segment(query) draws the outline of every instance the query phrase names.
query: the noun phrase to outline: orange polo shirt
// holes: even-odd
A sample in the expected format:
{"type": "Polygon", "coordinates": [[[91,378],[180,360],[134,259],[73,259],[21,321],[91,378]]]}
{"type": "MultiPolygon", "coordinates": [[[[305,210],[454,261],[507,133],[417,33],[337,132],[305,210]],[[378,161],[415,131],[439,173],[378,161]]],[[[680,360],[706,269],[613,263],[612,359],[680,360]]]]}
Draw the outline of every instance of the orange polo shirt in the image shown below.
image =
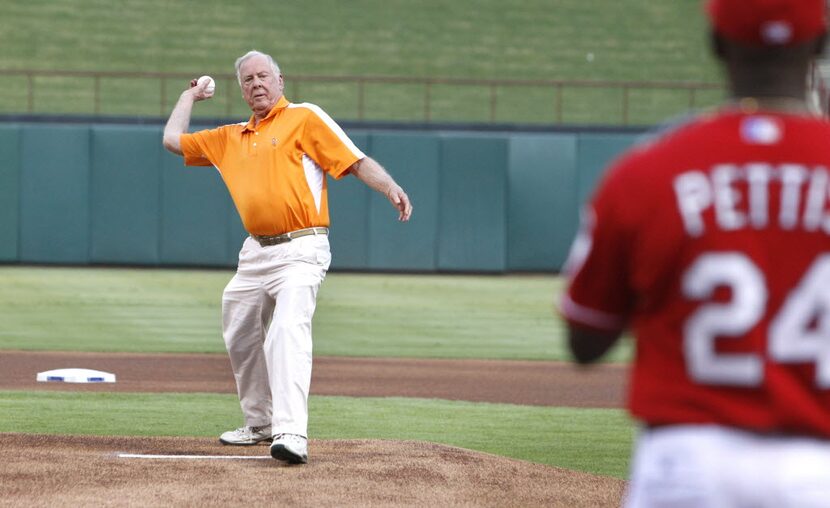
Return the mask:
{"type": "Polygon", "coordinates": [[[274,235],[315,226],[329,226],[326,173],[337,179],[347,175],[351,166],[366,156],[352,142],[338,125],[318,106],[305,103],[292,105],[283,96],[269,113],[256,127],[253,115],[247,123],[234,124],[181,135],[180,141],[185,163],[190,166],[215,166],[221,174],[247,231],[257,235],[274,235]]]}

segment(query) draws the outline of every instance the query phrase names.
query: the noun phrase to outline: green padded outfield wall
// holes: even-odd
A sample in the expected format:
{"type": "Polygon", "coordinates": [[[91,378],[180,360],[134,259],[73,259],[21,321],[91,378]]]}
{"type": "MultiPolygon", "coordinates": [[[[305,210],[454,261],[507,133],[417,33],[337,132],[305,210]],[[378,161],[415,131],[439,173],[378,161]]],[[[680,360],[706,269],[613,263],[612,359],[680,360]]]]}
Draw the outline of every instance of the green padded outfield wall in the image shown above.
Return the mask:
{"type": "Polygon", "coordinates": [[[20,141],[20,128],[15,124],[0,125],[0,262],[6,262],[17,261],[19,257],[19,247],[20,171],[21,160],[20,141]]]}
{"type": "Polygon", "coordinates": [[[161,128],[147,128],[108,126],[93,126],[91,130],[92,164],[90,205],[91,215],[91,261],[95,263],[124,263],[155,264],[159,262],[159,198],[161,167],[159,140],[161,128]]]}
{"type": "Polygon", "coordinates": [[[550,271],[558,269],[564,263],[573,235],[572,224],[576,221],[578,204],[577,189],[576,136],[568,134],[529,134],[510,136],[508,224],[508,269],[512,271],[550,271]]]}
{"type": "Polygon", "coordinates": [[[397,212],[385,197],[375,192],[370,193],[370,223],[369,262],[372,269],[434,271],[437,267],[439,220],[440,172],[441,140],[433,134],[419,133],[387,133],[373,133],[371,144],[372,156],[389,167],[398,183],[405,189],[413,204],[415,212],[408,223],[399,222],[397,212]]]}
{"type": "Polygon", "coordinates": [[[508,140],[505,136],[474,134],[446,134],[441,137],[442,145],[440,164],[441,171],[438,230],[438,269],[442,271],[504,271],[506,267],[507,250],[506,227],[508,140]]]}
{"type": "MultiPolygon", "coordinates": [[[[416,210],[410,223],[398,223],[396,210],[380,195],[352,176],[328,181],[332,229],[333,269],[462,272],[555,271],[561,267],[577,226],[578,210],[608,162],[636,139],[636,134],[556,133],[503,133],[370,130],[348,130],[356,145],[379,161],[406,188],[416,210]]],[[[181,158],[166,152],[161,145],[161,125],[0,124],[0,262],[145,265],[156,266],[235,266],[239,249],[246,235],[218,172],[213,167],[185,167],[181,158]]]]}
{"type": "Polygon", "coordinates": [[[20,214],[20,261],[42,263],[81,264],[90,262],[90,176],[91,168],[90,145],[90,128],[64,125],[31,125],[23,128],[21,135],[20,214]]]}

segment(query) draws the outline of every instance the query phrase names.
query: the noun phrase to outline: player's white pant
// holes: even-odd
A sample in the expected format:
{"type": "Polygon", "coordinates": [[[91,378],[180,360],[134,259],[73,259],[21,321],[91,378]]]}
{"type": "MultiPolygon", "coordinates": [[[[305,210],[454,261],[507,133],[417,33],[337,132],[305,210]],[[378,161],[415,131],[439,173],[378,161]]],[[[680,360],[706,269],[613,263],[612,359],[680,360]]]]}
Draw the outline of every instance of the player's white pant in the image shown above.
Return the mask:
{"type": "Polygon", "coordinates": [[[642,431],[637,441],[626,504],[630,508],[653,507],[700,507],[715,508],[736,507],[805,508],[830,506],[830,441],[799,437],[767,436],[714,425],[700,426],[687,425],[663,427],[642,431]]]}
{"type": "Polygon", "coordinates": [[[331,257],[327,235],[309,235],[278,245],[262,247],[253,238],[246,239],[240,252],[238,270],[225,289],[223,296],[223,334],[234,374],[246,426],[272,425],[272,434],[289,433],[307,436],[308,401],[312,364],[312,319],[316,306],[316,295],[330,264],[331,257]]]}

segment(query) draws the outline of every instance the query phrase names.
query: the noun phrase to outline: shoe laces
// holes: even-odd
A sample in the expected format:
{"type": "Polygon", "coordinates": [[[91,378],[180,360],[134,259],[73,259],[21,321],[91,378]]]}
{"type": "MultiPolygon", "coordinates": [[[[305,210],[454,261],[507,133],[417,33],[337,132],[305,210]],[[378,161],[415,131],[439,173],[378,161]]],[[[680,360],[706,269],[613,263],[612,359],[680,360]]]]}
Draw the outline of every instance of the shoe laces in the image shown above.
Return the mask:
{"type": "Polygon", "coordinates": [[[286,438],[288,438],[301,441],[307,439],[304,437],[296,434],[282,433],[281,433],[274,436],[275,441],[276,440],[286,438]]]}
{"type": "Polygon", "coordinates": [[[251,434],[258,433],[264,429],[265,429],[269,426],[244,426],[236,429],[234,432],[238,434],[251,434]]]}

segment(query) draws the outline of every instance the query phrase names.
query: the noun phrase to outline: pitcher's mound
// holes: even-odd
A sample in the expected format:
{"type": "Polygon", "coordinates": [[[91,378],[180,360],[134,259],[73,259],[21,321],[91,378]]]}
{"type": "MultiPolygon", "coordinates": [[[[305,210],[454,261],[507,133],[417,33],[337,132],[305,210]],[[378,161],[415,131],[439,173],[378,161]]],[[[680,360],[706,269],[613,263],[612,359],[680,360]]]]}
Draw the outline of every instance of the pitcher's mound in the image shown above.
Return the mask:
{"type": "Polygon", "coordinates": [[[253,460],[244,457],[268,457],[268,446],[240,447],[221,446],[216,440],[204,438],[151,438],[41,435],[0,433],[0,477],[9,488],[3,494],[3,503],[19,506],[93,505],[100,506],[169,506],[173,505],[210,506],[276,505],[285,506],[593,506],[619,506],[624,486],[622,480],[500,457],[433,443],[405,441],[351,440],[310,440],[308,465],[290,466],[269,458],[253,460]]]}

